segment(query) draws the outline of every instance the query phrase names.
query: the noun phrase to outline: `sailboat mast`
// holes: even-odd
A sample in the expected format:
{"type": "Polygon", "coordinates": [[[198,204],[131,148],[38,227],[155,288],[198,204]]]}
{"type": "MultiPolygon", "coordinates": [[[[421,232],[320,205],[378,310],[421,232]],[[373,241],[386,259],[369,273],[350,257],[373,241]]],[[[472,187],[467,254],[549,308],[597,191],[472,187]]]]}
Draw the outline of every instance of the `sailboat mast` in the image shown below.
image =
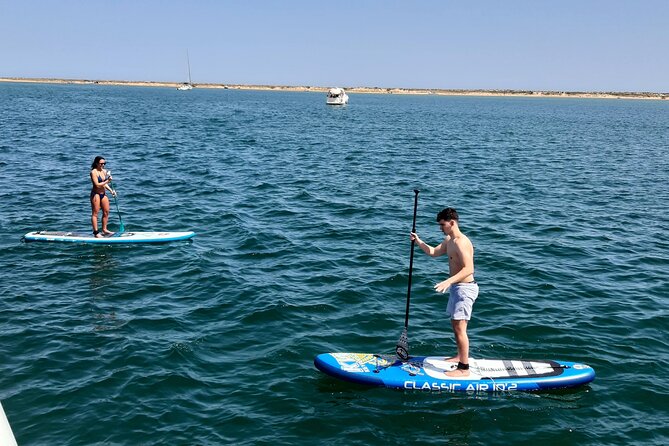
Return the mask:
{"type": "Polygon", "coordinates": [[[191,75],[190,65],[189,58],[188,49],[187,51],[187,58],[188,76],[188,83],[191,84],[192,84],[191,75]]]}

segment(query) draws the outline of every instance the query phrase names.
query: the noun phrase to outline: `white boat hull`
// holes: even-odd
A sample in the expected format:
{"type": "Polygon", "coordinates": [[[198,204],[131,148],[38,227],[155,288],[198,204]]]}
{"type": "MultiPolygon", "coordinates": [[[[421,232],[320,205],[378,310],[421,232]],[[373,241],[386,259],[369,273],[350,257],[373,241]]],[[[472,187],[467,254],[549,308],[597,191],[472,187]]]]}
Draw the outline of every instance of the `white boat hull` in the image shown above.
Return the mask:
{"type": "Polygon", "coordinates": [[[11,427],[7,418],[1,404],[0,405],[0,445],[7,446],[17,446],[17,443],[12,431],[11,427]]]}
{"type": "Polygon", "coordinates": [[[335,98],[328,97],[326,101],[327,105],[343,105],[347,104],[349,99],[347,94],[342,95],[344,96],[334,97],[335,98]]]}
{"type": "Polygon", "coordinates": [[[326,104],[331,105],[344,105],[348,103],[349,97],[342,88],[331,88],[328,92],[326,102],[326,104]]]}

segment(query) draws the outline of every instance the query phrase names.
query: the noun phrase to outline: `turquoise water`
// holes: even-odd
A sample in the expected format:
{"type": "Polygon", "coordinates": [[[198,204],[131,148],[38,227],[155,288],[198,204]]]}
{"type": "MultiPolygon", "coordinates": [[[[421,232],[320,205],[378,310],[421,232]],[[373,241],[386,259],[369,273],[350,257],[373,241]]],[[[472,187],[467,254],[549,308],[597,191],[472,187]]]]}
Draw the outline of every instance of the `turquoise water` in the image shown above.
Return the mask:
{"type": "MultiPolygon", "coordinates": [[[[326,107],[323,94],[195,89],[191,93],[159,88],[0,84],[0,398],[20,445],[49,445],[388,444],[666,444],[669,440],[669,349],[668,331],[669,262],[669,102],[652,101],[353,95],[347,108],[326,107]],[[330,351],[391,353],[403,326],[414,188],[420,189],[417,230],[433,246],[441,237],[433,217],[446,205],[460,210],[462,230],[475,242],[476,278],[482,289],[469,330],[473,357],[565,359],[593,365],[598,376],[591,385],[568,391],[501,394],[452,394],[367,388],[334,380],[314,369],[313,356],[330,351]],[[119,193],[119,204],[127,230],[196,230],[193,241],[153,246],[81,246],[21,242],[28,231],[85,229],[89,226],[89,165],[98,153],[106,157],[119,193]]],[[[444,296],[433,293],[432,286],[445,277],[446,261],[415,252],[409,336],[412,353],[434,355],[455,352],[444,296]]],[[[111,230],[119,226],[112,206],[111,230]]]]}

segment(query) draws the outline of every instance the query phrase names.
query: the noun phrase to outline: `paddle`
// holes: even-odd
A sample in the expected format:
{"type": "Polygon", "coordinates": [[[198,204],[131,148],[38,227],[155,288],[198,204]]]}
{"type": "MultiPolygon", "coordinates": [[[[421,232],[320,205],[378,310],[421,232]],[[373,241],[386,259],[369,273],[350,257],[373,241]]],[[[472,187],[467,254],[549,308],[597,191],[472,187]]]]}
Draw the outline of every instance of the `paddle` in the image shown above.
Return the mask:
{"type": "Polygon", "coordinates": [[[112,182],[110,179],[109,185],[113,192],[112,196],[113,195],[116,207],[119,217],[120,223],[120,227],[118,232],[121,233],[125,232],[125,229],[121,214],[118,203],[117,196],[112,182]]]}
{"type": "MultiPolygon", "coordinates": [[[[407,361],[409,358],[408,331],[409,312],[410,304],[410,298],[412,278],[413,259],[414,253],[415,240],[412,240],[411,245],[409,272],[406,307],[405,320],[405,325],[396,346],[396,356],[402,361],[407,361]]],[[[415,196],[414,202],[413,219],[412,232],[416,232],[416,218],[418,198],[419,190],[414,190],[415,196]]]]}

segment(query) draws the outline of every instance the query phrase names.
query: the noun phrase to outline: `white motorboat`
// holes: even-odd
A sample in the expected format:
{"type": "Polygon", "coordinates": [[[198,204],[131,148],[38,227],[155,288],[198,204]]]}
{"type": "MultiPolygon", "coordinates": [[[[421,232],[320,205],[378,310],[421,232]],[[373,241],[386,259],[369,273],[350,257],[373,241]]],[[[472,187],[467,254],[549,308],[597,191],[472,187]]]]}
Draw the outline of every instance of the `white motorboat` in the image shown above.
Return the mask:
{"type": "Polygon", "coordinates": [[[183,91],[192,90],[193,88],[192,82],[191,79],[191,75],[189,59],[188,50],[186,54],[187,56],[187,66],[188,78],[188,82],[181,85],[177,87],[177,90],[183,91]]]}
{"type": "Polygon", "coordinates": [[[332,88],[328,91],[326,104],[331,105],[344,105],[348,103],[349,98],[345,91],[341,88],[332,88]]]}

